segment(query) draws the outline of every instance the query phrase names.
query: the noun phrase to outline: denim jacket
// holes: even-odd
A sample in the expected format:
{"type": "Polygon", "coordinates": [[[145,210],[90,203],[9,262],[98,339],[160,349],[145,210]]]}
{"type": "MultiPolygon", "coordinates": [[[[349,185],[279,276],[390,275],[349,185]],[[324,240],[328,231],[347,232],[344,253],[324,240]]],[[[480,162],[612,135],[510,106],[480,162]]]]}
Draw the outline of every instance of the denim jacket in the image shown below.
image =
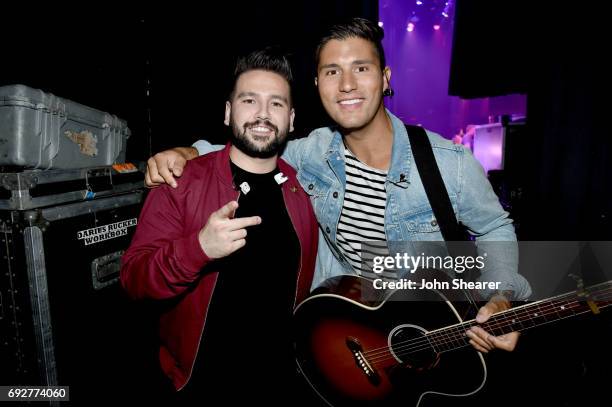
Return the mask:
{"type": "MultiPolygon", "coordinates": [[[[482,168],[465,147],[453,143],[432,132],[427,131],[433,151],[457,218],[475,238],[480,252],[485,248],[490,259],[495,259],[494,264],[487,268],[478,280],[501,282],[498,290],[512,290],[515,299],[526,299],[532,293],[529,284],[518,272],[518,250],[512,221],[501,206],[482,168]]],[[[337,243],[337,227],[343,204],[346,181],[343,143],[341,134],[332,128],[326,127],[314,130],[308,137],[290,141],[287,145],[282,158],[297,170],[298,180],[311,199],[319,225],[319,244],[313,289],[328,278],[342,274],[356,274],[350,264],[339,251],[337,243]]],[[[391,162],[386,181],[387,202],[385,213],[385,230],[387,242],[443,241],[443,237],[437,224],[416,167],[406,129],[402,121],[387,111],[393,126],[393,142],[391,162]]],[[[200,139],[194,145],[201,154],[219,149],[200,139]]],[[[480,294],[485,298],[492,294],[492,290],[482,290],[480,294]]]]}

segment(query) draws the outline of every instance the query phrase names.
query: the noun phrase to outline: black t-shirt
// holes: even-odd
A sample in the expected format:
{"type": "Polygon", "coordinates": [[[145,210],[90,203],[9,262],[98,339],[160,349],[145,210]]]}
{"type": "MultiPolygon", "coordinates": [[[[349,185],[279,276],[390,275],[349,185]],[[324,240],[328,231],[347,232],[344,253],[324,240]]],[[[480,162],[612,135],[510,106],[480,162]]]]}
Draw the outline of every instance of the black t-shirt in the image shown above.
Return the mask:
{"type": "Polygon", "coordinates": [[[291,336],[291,319],[295,298],[297,274],[300,263],[300,244],[284,203],[281,187],[274,178],[278,170],[265,174],[248,173],[231,163],[234,185],[238,188],[244,182],[248,183],[249,193],[240,193],[239,206],[234,217],[261,216],[262,224],[247,228],[246,245],[226,258],[218,260],[221,267],[209,309],[205,328],[191,378],[183,390],[179,391],[179,398],[190,401],[215,399],[242,401],[268,401],[280,398],[288,379],[293,380],[296,371],[291,336]]]}

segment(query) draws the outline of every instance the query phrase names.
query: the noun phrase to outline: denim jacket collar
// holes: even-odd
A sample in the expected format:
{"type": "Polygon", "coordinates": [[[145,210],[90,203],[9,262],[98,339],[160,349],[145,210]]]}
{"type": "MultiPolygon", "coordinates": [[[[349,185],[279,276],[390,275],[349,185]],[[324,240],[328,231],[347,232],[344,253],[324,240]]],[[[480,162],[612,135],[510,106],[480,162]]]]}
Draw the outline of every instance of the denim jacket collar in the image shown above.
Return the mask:
{"type": "MultiPolygon", "coordinates": [[[[409,183],[408,180],[411,167],[411,147],[409,142],[406,128],[401,120],[385,109],[386,113],[392,122],[393,132],[393,140],[391,164],[387,176],[387,181],[403,188],[407,187],[409,183]]],[[[337,129],[331,128],[333,135],[327,150],[325,154],[325,158],[338,177],[337,163],[344,163],[344,146],[341,133],[337,129]]]]}

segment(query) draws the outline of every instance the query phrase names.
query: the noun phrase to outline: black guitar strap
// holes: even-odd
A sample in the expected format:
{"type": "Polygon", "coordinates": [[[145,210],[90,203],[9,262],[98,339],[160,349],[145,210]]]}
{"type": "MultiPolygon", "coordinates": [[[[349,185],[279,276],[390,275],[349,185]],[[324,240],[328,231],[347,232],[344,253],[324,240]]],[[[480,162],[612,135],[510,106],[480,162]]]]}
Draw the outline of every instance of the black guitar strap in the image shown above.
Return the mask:
{"type": "MultiPolygon", "coordinates": [[[[429,202],[443,237],[446,242],[458,241],[466,241],[470,240],[467,231],[464,226],[459,224],[453,210],[451,202],[448,193],[446,189],[430,143],[426,132],[422,127],[410,125],[405,125],[408,135],[416,165],[420,176],[429,202]]],[[[451,256],[457,256],[461,254],[453,252],[453,247],[448,247],[451,256]]],[[[472,293],[468,293],[470,301],[476,306],[475,300],[471,297],[472,293]]],[[[472,274],[470,279],[477,279],[477,275],[472,274]]]]}
{"type": "Polygon", "coordinates": [[[468,235],[465,228],[461,227],[455,216],[450,199],[442,179],[442,177],[436,162],[432,148],[425,130],[420,126],[405,125],[407,130],[413,154],[418,171],[423,183],[425,191],[442,235],[445,241],[463,241],[468,240],[468,235]]]}

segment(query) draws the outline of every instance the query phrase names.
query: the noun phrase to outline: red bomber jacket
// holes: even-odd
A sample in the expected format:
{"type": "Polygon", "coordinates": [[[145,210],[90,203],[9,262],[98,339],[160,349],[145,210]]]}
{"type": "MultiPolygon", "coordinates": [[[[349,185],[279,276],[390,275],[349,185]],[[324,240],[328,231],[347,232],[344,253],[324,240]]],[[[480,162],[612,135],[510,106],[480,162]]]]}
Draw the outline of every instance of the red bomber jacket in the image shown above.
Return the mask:
{"type": "MultiPolygon", "coordinates": [[[[120,278],[123,287],[132,298],[139,299],[176,299],[173,306],[162,313],[159,323],[160,346],[159,355],[162,369],[177,389],[181,389],[189,380],[205,325],[207,312],[218,275],[214,260],[209,259],[199,244],[198,234],[212,213],[230,201],[237,199],[238,193],[233,187],[229,156],[230,143],[223,150],[193,159],[186,166],[176,189],[163,185],[150,192],[139,218],[137,229],[130,246],[123,257],[120,278]]],[[[314,274],[318,235],[318,226],[309,198],[298,183],[295,170],[280,158],[277,166],[289,179],[282,184],[282,192],[288,213],[300,242],[301,256],[295,295],[295,306],[308,295],[314,274]]]]}

